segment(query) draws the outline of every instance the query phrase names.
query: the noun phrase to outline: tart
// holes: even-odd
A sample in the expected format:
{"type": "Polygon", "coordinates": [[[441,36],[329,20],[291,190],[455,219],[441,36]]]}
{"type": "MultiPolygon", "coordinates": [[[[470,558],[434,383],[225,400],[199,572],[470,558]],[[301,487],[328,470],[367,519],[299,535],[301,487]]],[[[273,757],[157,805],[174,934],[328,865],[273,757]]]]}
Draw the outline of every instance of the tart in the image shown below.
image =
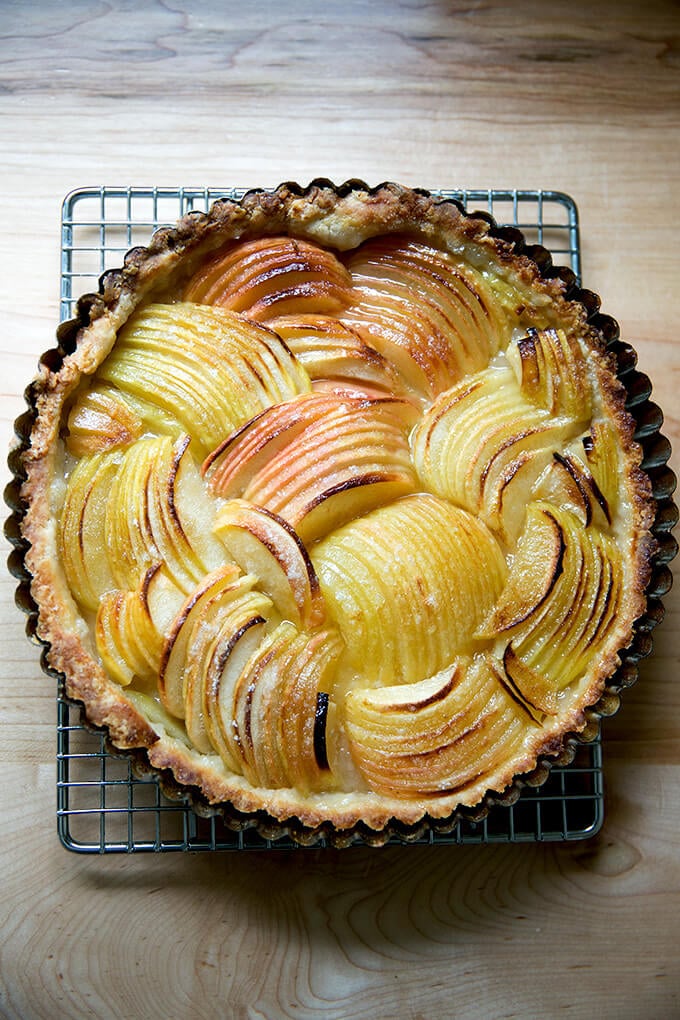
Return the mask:
{"type": "Polygon", "coordinates": [[[80,300],[77,319],[60,328],[60,349],[45,359],[29,393],[31,428],[20,452],[22,548],[46,659],[93,726],[104,728],[113,747],[134,753],[189,797],[228,818],[273,825],[304,840],[315,834],[385,834],[453,824],[461,810],[478,811],[563,750],[602,704],[643,615],[657,547],[653,532],[656,506],[622,385],[602,330],[613,322],[593,313],[594,299],[517,234],[423,191],[318,181],[303,190],[292,184],[223,201],[155,234],[148,248],[129,251],[122,269],[103,275],[98,293],[80,300]]]}

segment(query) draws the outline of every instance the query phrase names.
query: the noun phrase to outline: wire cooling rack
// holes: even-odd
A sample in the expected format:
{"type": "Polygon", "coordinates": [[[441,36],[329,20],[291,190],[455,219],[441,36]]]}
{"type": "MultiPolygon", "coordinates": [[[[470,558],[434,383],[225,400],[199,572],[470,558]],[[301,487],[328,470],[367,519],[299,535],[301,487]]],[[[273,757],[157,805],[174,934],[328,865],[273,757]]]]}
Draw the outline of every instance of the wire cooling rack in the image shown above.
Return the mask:
{"type": "MultiPolygon", "coordinates": [[[[271,841],[251,829],[233,833],[219,818],[202,818],[182,802],[166,799],[157,779],[137,776],[129,759],[110,753],[103,736],[82,726],[79,709],[68,702],[60,686],[57,704],[57,816],[59,837],[66,848],[79,853],[153,852],[275,849],[300,849],[287,837],[271,841]]],[[[219,196],[242,197],[246,188],[99,187],[76,189],[65,198],[62,211],[61,320],[71,318],[78,296],[97,289],[98,278],[107,270],[121,266],[124,254],[132,247],[147,244],[154,229],[171,224],[190,210],[206,210],[219,196]]],[[[515,805],[495,807],[481,823],[461,821],[450,834],[430,834],[409,842],[458,844],[517,843],[575,840],[593,836],[603,824],[604,807],[601,744],[599,740],[577,746],[572,764],[553,768],[547,782],[539,788],[526,787],[515,805]]],[[[577,208],[571,198],[563,193],[543,190],[433,190],[438,194],[461,201],[469,209],[488,211],[500,225],[520,227],[529,243],[539,243],[549,250],[555,263],[570,267],[580,281],[580,252],[577,208]]]]}

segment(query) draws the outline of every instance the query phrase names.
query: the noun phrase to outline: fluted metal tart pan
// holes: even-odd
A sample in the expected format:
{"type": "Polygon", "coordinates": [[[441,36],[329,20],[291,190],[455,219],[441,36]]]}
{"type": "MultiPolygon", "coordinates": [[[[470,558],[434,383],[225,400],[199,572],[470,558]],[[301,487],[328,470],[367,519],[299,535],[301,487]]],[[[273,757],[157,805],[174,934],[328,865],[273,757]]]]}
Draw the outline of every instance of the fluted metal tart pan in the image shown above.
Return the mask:
{"type": "MultiPolygon", "coordinates": [[[[599,297],[578,287],[573,271],[554,266],[547,248],[528,244],[516,228],[498,227],[487,212],[467,213],[491,223],[491,234],[514,242],[516,251],[522,251],[537,263],[544,278],[559,275],[569,289],[567,298],[581,302],[587,310],[589,322],[600,331],[617,362],[617,373],[628,393],[627,406],[637,425],[635,437],[644,450],[643,468],[650,479],[657,513],[652,531],[657,543],[650,581],[646,589],[647,608],[635,625],[633,641],[621,656],[621,664],[598,701],[588,712],[588,724],[582,733],[568,736],[559,755],[541,758],[533,772],[517,778],[503,794],[488,794],[475,809],[461,809],[447,819],[427,818],[413,827],[393,822],[377,833],[361,823],[346,831],[339,831],[329,824],[310,830],[293,820],[281,823],[261,813],[245,815],[228,806],[212,807],[198,791],[179,786],[170,773],[159,773],[149,767],[144,751],[123,752],[112,747],[114,755],[126,754],[138,775],[155,774],[166,796],[187,802],[199,816],[219,815],[230,830],[255,829],[266,841],[286,836],[302,846],[323,841],[326,845],[342,846],[357,842],[378,846],[390,840],[414,841],[426,834],[450,833],[463,820],[477,822],[486,817],[495,804],[507,807],[515,802],[525,786],[538,786],[545,781],[554,765],[566,765],[573,757],[578,744],[593,739],[598,733],[600,719],[618,710],[621,690],[636,681],[638,662],[652,650],[651,632],[663,617],[663,598],[672,583],[668,564],[678,549],[671,533],[678,515],[672,498],[676,480],[667,463],[671,447],[661,432],[663,418],[659,408],[651,401],[651,383],[637,368],[634,349],[620,340],[618,326],[612,318],[601,313],[599,297]]],[[[9,561],[10,572],[18,579],[16,602],[27,615],[27,635],[42,644],[42,667],[49,675],[58,676],[48,662],[48,646],[35,636],[39,614],[30,592],[30,575],[24,562],[25,543],[21,536],[21,522],[24,512],[20,491],[23,480],[22,455],[27,447],[36,411],[34,394],[30,386],[26,393],[28,409],[16,422],[17,442],[8,459],[13,477],[6,491],[6,500],[12,511],[5,530],[13,548],[9,561]]],[[[58,369],[65,354],[71,349],[78,329],[93,298],[87,296],[80,300],[75,319],[62,324],[58,332],[58,346],[43,355],[43,361],[53,370],[58,369]]],[[[348,191],[363,183],[350,181],[340,189],[348,191]]]]}

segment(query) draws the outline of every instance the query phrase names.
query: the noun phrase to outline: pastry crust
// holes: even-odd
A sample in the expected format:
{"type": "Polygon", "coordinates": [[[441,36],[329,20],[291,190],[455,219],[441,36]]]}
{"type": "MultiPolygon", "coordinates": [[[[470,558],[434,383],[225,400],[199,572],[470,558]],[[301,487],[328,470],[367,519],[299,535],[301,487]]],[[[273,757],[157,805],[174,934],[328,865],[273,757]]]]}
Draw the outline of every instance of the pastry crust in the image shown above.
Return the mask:
{"type": "Polygon", "coordinates": [[[301,839],[313,831],[351,833],[359,826],[383,833],[396,824],[411,827],[430,820],[455,819],[457,810],[483,806],[490,790],[500,794],[545,759],[559,755],[572,735],[583,731],[620,662],[620,652],[632,639],[635,622],[643,613],[656,545],[651,533],[655,513],[649,477],[641,468],[641,451],[634,439],[635,422],[625,408],[626,389],[616,376],[616,364],[568,276],[546,275],[512,235],[496,229],[484,216],[466,216],[455,203],[389,183],[372,190],[356,181],[339,188],[320,180],[304,190],[284,184],[273,192],[251,191],[239,202],[219,200],[208,213],[190,213],[173,228],[157,231],[147,248],[130,251],[121,270],[103,275],[99,293],[80,300],[76,320],[59,328],[60,353],[44,359],[30,394],[34,417],[29,443],[22,453],[25,556],[33,598],[39,610],[37,634],[46,645],[49,665],[64,676],[66,695],[84,704],[87,721],[105,729],[113,746],[123,750],[143,749],[151,767],[171,774],[176,785],[217,809],[291,826],[301,839]],[[463,789],[405,799],[370,789],[306,792],[293,789],[262,789],[230,771],[216,754],[204,754],[139,709],[139,702],[105,672],[93,641],[91,627],[70,591],[58,551],[57,520],[63,495],[64,463],[63,427],[70,399],[113,349],[118,333],[137,308],[181,291],[196,269],[231,242],[284,234],[347,253],[372,237],[402,234],[489,267],[527,297],[524,322],[530,326],[532,313],[539,309],[541,321],[578,337],[587,350],[604,416],[617,430],[623,475],[622,498],[629,508],[621,534],[628,577],[619,607],[615,639],[608,641],[575,700],[566,711],[545,720],[523,743],[520,752],[489,776],[465,783],[463,789]]]}

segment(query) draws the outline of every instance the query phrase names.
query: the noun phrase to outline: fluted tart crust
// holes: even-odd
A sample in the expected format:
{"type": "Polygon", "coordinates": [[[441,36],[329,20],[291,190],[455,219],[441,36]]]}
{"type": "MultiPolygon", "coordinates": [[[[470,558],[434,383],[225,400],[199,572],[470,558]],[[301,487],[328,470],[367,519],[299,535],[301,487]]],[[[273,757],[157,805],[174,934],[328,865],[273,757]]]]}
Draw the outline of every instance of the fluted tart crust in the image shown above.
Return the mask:
{"type": "Polygon", "coordinates": [[[212,806],[313,830],[330,826],[339,832],[448,818],[506,788],[581,729],[613,673],[643,611],[653,552],[653,501],[615,365],[566,275],[542,271],[515,235],[434,196],[394,185],[334,187],[319,181],[304,191],[292,185],[217,202],[207,214],[191,214],[127,255],[123,269],[104,275],[99,293],[80,300],[77,321],[61,327],[59,356],[45,359],[30,392],[36,415],[23,457],[26,559],[50,665],[65,676],[65,690],[118,749],[142,749],[151,765],[212,806]]]}

